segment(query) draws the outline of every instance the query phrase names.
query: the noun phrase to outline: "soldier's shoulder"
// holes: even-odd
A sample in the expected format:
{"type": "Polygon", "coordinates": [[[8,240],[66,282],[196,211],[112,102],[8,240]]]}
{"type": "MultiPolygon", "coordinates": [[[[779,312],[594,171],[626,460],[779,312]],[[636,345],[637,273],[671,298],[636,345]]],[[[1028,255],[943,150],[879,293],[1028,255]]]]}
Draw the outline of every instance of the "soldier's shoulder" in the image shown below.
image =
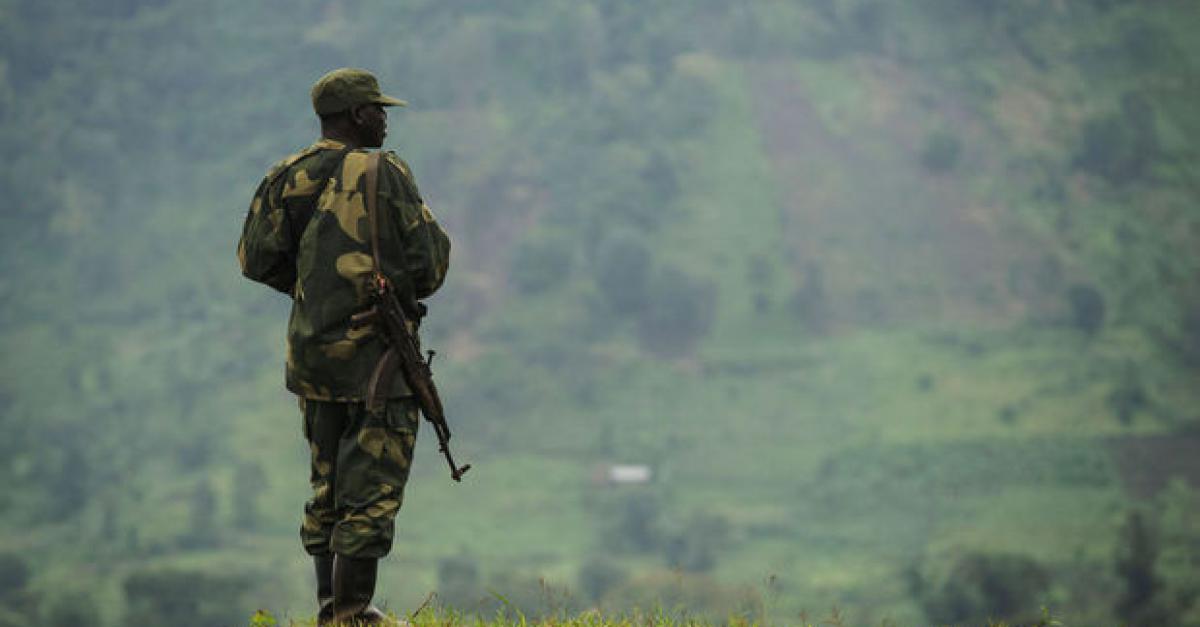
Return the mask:
{"type": "Polygon", "coordinates": [[[324,156],[334,154],[332,147],[327,145],[323,142],[317,142],[299,151],[292,153],[273,164],[268,170],[265,179],[269,181],[277,178],[290,169],[305,162],[324,156]]]}
{"type": "Polygon", "coordinates": [[[411,178],[412,174],[409,164],[393,151],[381,151],[385,162],[389,164],[389,166],[399,171],[407,177],[411,178]]]}

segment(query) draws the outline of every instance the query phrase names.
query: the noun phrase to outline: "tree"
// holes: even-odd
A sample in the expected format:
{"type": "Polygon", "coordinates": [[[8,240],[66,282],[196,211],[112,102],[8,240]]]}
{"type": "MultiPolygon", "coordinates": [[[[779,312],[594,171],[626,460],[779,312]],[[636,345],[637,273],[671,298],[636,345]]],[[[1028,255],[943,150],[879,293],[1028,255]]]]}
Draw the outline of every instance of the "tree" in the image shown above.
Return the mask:
{"type": "Polygon", "coordinates": [[[672,536],[665,544],[664,555],[669,566],[692,572],[705,572],[710,570],[716,565],[717,553],[728,542],[730,534],[730,524],[725,517],[709,513],[700,513],[691,517],[680,532],[672,536]]]}
{"type": "Polygon", "coordinates": [[[266,486],[266,476],[261,464],[252,460],[238,463],[235,467],[235,480],[233,488],[233,515],[235,524],[244,530],[253,529],[258,523],[260,519],[260,514],[258,506],[258,498],[266,486]]]}
{"type": "Polygon", "coordinates": [[[789,305],[790,310],[800,323],[810,332],[816,334],[822,334],[828,329],[829,315],[829,307],[822,266],[816,262],[807,262],[804,268],[804,283],[793,292],[789,305]]]}
{"type": "Polygon", "coordinates": [[[610,558],[603,555],[590,557],[581,567],[578,574],[578,584],[583,593],[594,603],[599,603],[608,591],[621,584],[627,577],[626,573],[610,558]]]}
{"type": "Polygon", "coordinates": [[[127,609],[125,625],[138,625],[169,624],[180,627],[205,627],[218,624],[242,624],[248,609],[243,606],[242,597],[252,579],[250,575],[218,575],[196,570],[170,570],[146,569],[136,571],[126,578],[124,585],[127,609]]]}
{"type": "Polygon", "coordinates": [[[1144,178],[1148,173],[1151,165],[1161,152],[1155,129],[1155,112],[1149,101],[1137,94],[1127,94],[1123,99],[1119,112],[1090,119],[1084,124],[1074,160],[1076,167],[1103,178],[1114,184],[1122,185],[1144,178]]]}
{"type": "Polygon", "coordinates": [[[643,345],[652,353],[661,357],[682,357],[693,351],[696,343],[706,335],[714,320],[717,295],[716,284],[710,280],[691,275],[672,265],[664,265],[653,276],[648,296],[647,306],[642,312],[638,320],[638,336],[643,345]]]}
{"type": "Polygon", "coordinates": [[[1085,284],[1075,284],[1068,288],[1067,297],[1070,307],[1073,325],[1088,335],[1094,335],[1102,328],[1106,314],[1105,302],[1102,294],[1095,287],[1085,284]]]}
{"type": "Polygon", "coordinates": [[[606,549],[642,553],[653,551],[659,547],[663,538],[661,518],[661,506],[657,496],[649,492],[639,492],[628,495],[610,508],[615,513],[615,517],[604,531],[602,541],[606,549]]]}
{"type": "Polygon", "coordinates": [[[1200,368],[1200,298],[1186,304],[1180,325],[1179,341],[1171,344],[1186,365],[1192,368],[1200,368]]]}
{"type": "Polygon", "coordinates": [[[90,597],[80,594],[66,594],[55,597],[51,602],[48,609],[44,613],[44,621],[37,623],[46,627],[76,627],[80,625],[96,624],[98,611],[96,605],[90,597]]]}
{"type": "Polygon", "coordinates": [[[1156,571],[1159,554],[1158,536],[1140,512],[1135,511],[1128,514],[1120,531],[1120,537],[1114,562],[1115,571],[1122,581],[1123,591],[1114,608],[1117,616],[1132,624],[1168,624],[1159,596],[1164,586],[1156,571]]]}
{"type": "Polygon", "coordinates": [[[1035,618],[1041,605],[1040,598],[1050,583],[1049,573],[1037,561],[1023,555],[971,552],[954,559],[947,570],[936,575],[915,575],[913,579],[914,588],[929,619],[935,623],[978,624],[998,620],[1021,622],[1035,618]]]}
{"type": "Polygon", "coordinates": [[[467,608],[477,602],[481,593],[481,580],[476,558],[464,552],[458,555],[444,558],[438,562],[437,576],[438,582],[438,595],[442,602],[452,607],[467,608]]]}
{"type": "Polygon", "coordinates": [[[1142,380],[1137,366],[1131,361],[1126,363],[1121,380],[1115,385],[1106,398],[1107,404],[1114,412],[1119,422],[1123,425],[1129,426],[1136,414],[1149,406],[1150,399],[1142,380]]]}
{"type": "Polygon", "coordinates": [[[630,315],[644,307],[646,298],[652,259],[651,253],[640,236],[632,232],[622,231],[611,236],[602,242],[596,254],[596,261],[593,267],[593,277],[609,309],[619,315],[630,315]]]}
{"type": "Polygon", "coordinates": [[[2,553],[0,557],[0,602],[24,590],[30,578],[28,563],[22,557],[15,553],[2,553]]]}
{"type": "Polygon", "coordinates": [[[922,165],[932,173],[944,173],[953,170],[958,161],[961,150],[961,142],[957,136],[946,130],[939,130],[931,133],[927,136],[920,157],[922,165]]]}
{"type": "Polygon", "coordinates": [[[573,252],[568,242],[560,238],[549,236],[542,236],[523,243],[517,247],[512,262],[510,276],[518,291],[527,295],[534,295],[550,290],[559,285],[570,275],[573,252]]]}

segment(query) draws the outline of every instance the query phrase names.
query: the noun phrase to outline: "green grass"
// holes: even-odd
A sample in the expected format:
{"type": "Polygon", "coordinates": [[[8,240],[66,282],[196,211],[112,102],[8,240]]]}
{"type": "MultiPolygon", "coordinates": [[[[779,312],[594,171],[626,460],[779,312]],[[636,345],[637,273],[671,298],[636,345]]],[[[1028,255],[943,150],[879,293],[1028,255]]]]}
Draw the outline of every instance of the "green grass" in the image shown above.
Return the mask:
{"type": "MultiPolygon", "coordinates": [[[[500,610],[493,618],[463,613],[450,608],[438,607],[421,609],[409,615],[388,614],[393,619],[406,621],[413,627],[706,627],[720,625],[731,627],[763,627],[776,624],[784,624],[794,627],[850,627],[869,624],[851,621],[836,607],[825,613],[814,615],[805,613],[789,620],[777,622],[768,617],[749,617],[733,615],[720,620],[687,617],[687,610],[667,610],[660,608],[648,611],[634,610],[626,613],[612,614],[591,610],[577,614],[543,618],[529,618],[517,611],[500,610]]],[[[260,610],[251,617],[248,627],[315,627],[315,621],[302,619],[280,622],[269,612],[260,610]]],[[[1034,622],[1024,623],[1025,627],[1065,627],[1066,624],[1054,618],[1047,609],[1043,609],[1041,617],[1034,622]]],[[[1009,622],[988,620],[979,627],[1008,627],[1009,622]]],[[[886,619],[875,624],[885,627],[901,627],[898,623],[886,619]]]]}
{"type": "MultiPolygon", "coordinates": [[[[578,571],[589,556],[608,555],[627,571],[633,587],[654,587],[654,573],[671,573],[671,565],[660,551],[628,552],[605,544],[602,530],[618,522],[631,491],[591,485],[591,469],[605,461],[654,463],[659,480],[644,493],[658,505],[657,523],[665,533],[678,533],[698,514],[726,520],[730,532],[715,551],[717,568],[680,585],[709,587],[721,601],[705,611],[736,604],[740,592],[772,577],[780,588],[777,610],[790,614],[835,601],[872,625],[888,617],[910,625],[923,620],[901,578],[908,565],[966,548],[1031,555],[1049,564],[1089,563],[1106,570],[1120,514],[1127,504],[1099,437],[1125,433],[1103,406],[1103,386],[1087,382],[1108,357],[1107,339],[1090,346],[1094,359],[1078,360],[1079,343],[1068,330],[1024,338],[1004,333],[867,333],[799,345],[762,347],[762,370],[712,377],[692,368],[665,368],[637,357],[621,360],[599,379],[619,381],[596,416],[551,401],[512,424],[506,441],[530,447],[492,451],[466,433],[455,452],[476,466],[461,485],[451,483],[427,432],[422,438],[393,553],[382,565],[380,596],[396,607],[415,607],[437,584],[438,565],[446,556],[461,555],[478,564],[481,588],[527,597],[526,582],[541,578],[579,598],[578,571]],[[611,425],[610,446],[596,448],[605,425],[611,425]],[[1002,409],[1015,403],[1020,408],[1013,420],[1002,419],[1002,409]],[[739,399],[754,399],[754,411],[741,412],[739,399]],[[918,390],[920,377],[933,380],[928,390],[918,390]]],[[[262,549],[282,557],[300,595],[307,576],[303,559],[284,535],[262,549]]],[[[271,528],[286,528],[293,517],[287,512],[270,512],[271,528]]],[[[759,353],[747,350],[738,363],[755,365],[759,353]]],[[[628,602],[619,591],[608,601],[618,608],[628,602]]],[[[725,363],[706,352],[701,365],[725,363]]],[[[300,464],[287,471],[299,485],[300,464]]],[[[1138,430],[1162,429],[1149,419],[1138,430]]]]}

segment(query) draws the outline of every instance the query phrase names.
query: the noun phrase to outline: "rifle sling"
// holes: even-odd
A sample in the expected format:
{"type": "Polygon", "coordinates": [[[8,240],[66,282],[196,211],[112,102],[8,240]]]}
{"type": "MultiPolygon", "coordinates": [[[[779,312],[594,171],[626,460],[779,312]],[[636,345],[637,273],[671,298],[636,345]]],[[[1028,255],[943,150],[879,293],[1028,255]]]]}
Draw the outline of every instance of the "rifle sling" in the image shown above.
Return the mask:
{"type": "MultiPolygon", "coordinates": [[[[371,231],[374,289],[381,293],[386,293],[392,302],[399,306],[390,290],[380,262],[377,210],[378,176],[380,152],[369,153],[366,165],[366,192],[365,204],[371,231]]],[[[389,346],[381,357],[372,374],[367,387],[366,410],[379,416],[384,410],[391,386],[401,358],[395,346],[389,346]]],[[[441,404],[431,380],[428,380],[428,393],[438,407],[432,410],[419,400],[422,412],[428,420],[434,424],[437,430],[440,447],[451,469],[451,476],[456,481],[460,481],[463,474],[470,469],[470,464],[458,468],[449,452],[448,442],[450,435],[441,410],[441,404]],[[438,415],[431,415],[431,410],[438,415]]],[[[380,332],[385,333],[382,317],[387,316],[386,303],[381,302],[375,305],[375,322],[380,332]]],[[[412,391],[420,400],[421,394],[411,382],[412,391]]],[[[424,315],[418,302],[418,314],[424,315]]],[[[408,328],[408,321],[404,320],[401,324],[408,328]]],[[[419,349],[416,359],[420,360],[419,349]]],[[[399,313],[403,316],[402,307],[399,313]]],[[[415,334],[415,327],[411,332],[415,334]]]]}
{"type": "MultiPolygon", "coordinates": [[[[378,221],[377,216],[378,176],[380,153],[376,151],[369,154],[366,162],[365,203],[370,229],[373,265],[371,281],[376,283],[386,280],[382,273],[379,246],[378,221]]],[[[368,383],[366,397],[366,409],[371,413],[381,413],[384,409],[394,378],[397,362],[394,348],[389,347],[383,354],[373,371],[368,383]]],[[[377,307],[372,309],[376,311],[375,322],[379,324],[377,307]]],[[[373,289],[380,289],[377,284],[373,289]]],[[[376,327],[381,330],[381,326],[376,327]]]]}
{"type": "Polygon", "coordinates": [[[369,153],[366,164],[366,177],[365,204],[370,225],[373,265],[376,280],[380,279],[382,270],[380,260],[377,209],[378,176],[380,153],[377,151],[369,153]]]}
{"type": "Polygon", "coordinates": [[[398,364],[397,354],[395,348],[389,347],[381,356],[369,380],[366,395],[366,409],[370,414],[381,415],[385,409],[398,364]]]}

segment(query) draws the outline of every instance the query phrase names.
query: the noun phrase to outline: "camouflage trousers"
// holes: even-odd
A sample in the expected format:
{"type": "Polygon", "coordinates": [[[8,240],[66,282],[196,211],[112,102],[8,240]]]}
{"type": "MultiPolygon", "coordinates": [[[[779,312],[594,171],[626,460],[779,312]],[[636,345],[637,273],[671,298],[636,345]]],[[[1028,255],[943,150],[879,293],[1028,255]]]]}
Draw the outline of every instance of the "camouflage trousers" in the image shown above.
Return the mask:
{"type": "Polygon", "coordinates": [[[382,416],[366,412],[365,404],[308,400],[304,402],[304,433],[311,450],[311,476],[312,496],[305,505],[301,536],[306,552],[315,555],[330,552],[360,558],[381,558],[391,550],[394,532],[394,519],[401,506],[419,422],[417,405],[412,398],[390,399],[382,416]]]}

